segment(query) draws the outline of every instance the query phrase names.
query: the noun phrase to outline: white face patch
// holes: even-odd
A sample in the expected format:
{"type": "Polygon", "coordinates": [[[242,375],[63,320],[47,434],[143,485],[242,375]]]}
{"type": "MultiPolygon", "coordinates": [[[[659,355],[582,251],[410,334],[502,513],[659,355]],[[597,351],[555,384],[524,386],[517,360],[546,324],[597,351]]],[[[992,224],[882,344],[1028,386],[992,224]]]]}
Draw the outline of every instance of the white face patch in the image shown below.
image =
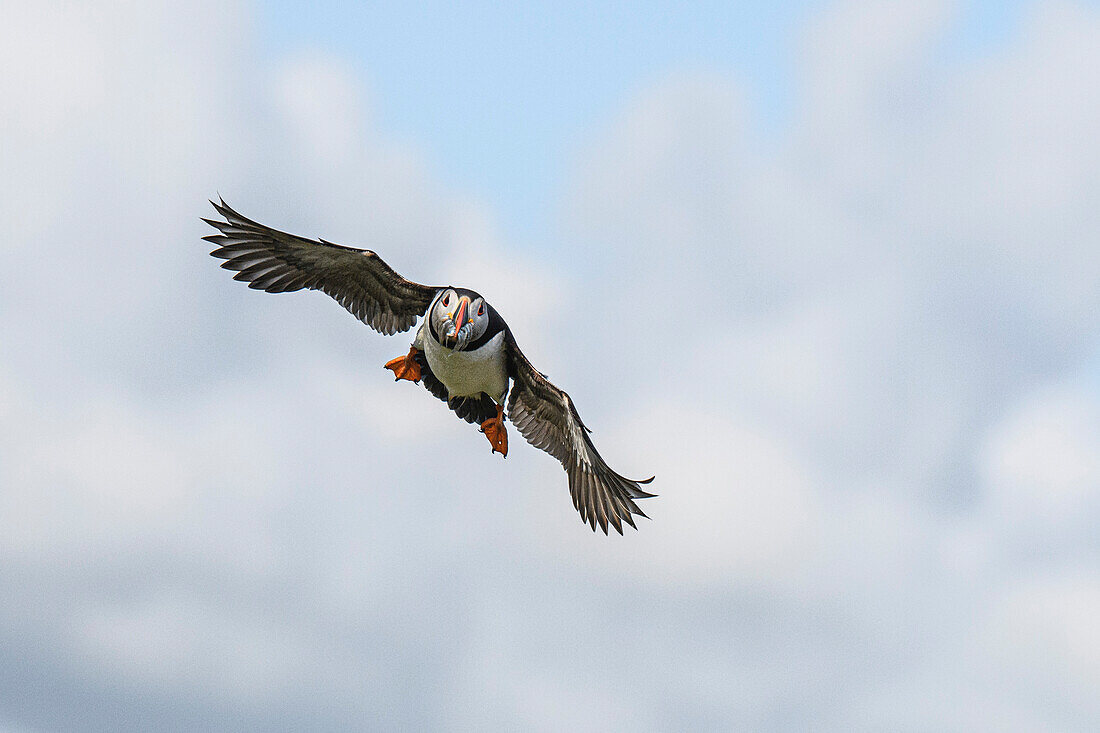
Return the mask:
{"type": "Polygon", "coordinates": [[[458,302],[458,294],[452,289],[447,289],[440,293],[432,305],[429,316],[433,330],[441,337],[447,334],[458,302]]]}
{"type": "Polygon", "coordinates": [[[489,324],[489,309],[481,296],[460,296],[453,288],[449,288],[438,295],[430,310],[430,323],[434,332],[445,347],[462,351],[468,344],[477,340],[486,332],[489,324]],[[463,311],[463,323],[459,327],[454,320],[463,311]]]}

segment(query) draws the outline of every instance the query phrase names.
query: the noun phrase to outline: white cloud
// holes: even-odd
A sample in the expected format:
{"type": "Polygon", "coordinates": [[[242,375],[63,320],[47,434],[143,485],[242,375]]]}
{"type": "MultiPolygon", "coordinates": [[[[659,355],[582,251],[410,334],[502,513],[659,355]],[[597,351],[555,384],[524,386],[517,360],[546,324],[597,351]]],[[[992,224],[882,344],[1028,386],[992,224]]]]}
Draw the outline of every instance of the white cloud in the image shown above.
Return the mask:
{"type": "MultiPolygon", "coordinates": [[[[946,478],[935,473],[966,460],[965,435],[985,426],[1010,390],[1018,390],[1039,372],[1051,375],[1074,366],[1084,353],[1100,312],[1100,250],[1092,246],[1096,145],[1087,123],[1096,117],[1091,84],[1100,56],[1076,40],[1097,18],[1060,9],[1037,11],[1034,26],[1011,54],[960,70],[929,66],[925,50],[947,15],[920,4],[853,3],[831,13],[811,31],[839,41],[887,19],[900,29],[899,50],[922,74],[920,108],[915,116],[876,98],[842,102],[847,108],[872,111],[852,139],[840,139],[803,107],[791,143],[777,151],[749,151],[730,111],[736,91],[675,79],[629,107],[620,124],[589,146],[601,156],[579,167],[573,218],[581,240],[614,252],[630,241],[629,281],[610,292],[612,313],[630,343],[645,343],[648,332],[693,337],[687,353],[705,376],[698,390],[752,411],[771,428],[789,432],[843,474],[853,466],[887,473],[903,467],[919,491],[946,478]],[[627,317],[639,281],[668,304],[644,320],[627,317]],[[1045,198],[1018,195],[1042,172],[1071,189],[1053,205],[1045,198]],[[1035,134],[1017,134],[1022,110],[1035,134]],[[694,130],[722,130],[717,135],[689,134],[694,130]],[[929,16],[910,29],[912,15],[929,16]],[[1068,49],[1052,39],[1065,35],[1068,49]],[[687,113],[691,124],[675,124],[687,113]]],[[[816,74],[872,75],[903,93],[917,93],[917,82],[881,59],[882,48],[854,67],[842,58],[810,56],[816,74]]],[[[645,374],[661,368],[663,354],[642,353],[645,374]]],[[[680,380],[675,390],[694,391],[691,380],[680,380]]],[[[828,86],[810,76],[814,89],[828,86]]]]}
{"type": "Polygon", "coordinates": [[[192,598],[149,598],[133,606],[101,609],[70,631],[82,651],[125,679],[167,690],[200,686],[200,691],[237,705],[271,702],[289,678],[299,676],[303,668],[309,666],[317,647],[297,637],[299,630],[278,627],[246,613],[234,617],[226,606],[206,606],[192,598]]]}
{"type": "Polygon", "coordinates": [[[284,115],[293,138],[293,149],[299,152],[302,160],[323,169],[339,169],[348,163],[348,152],[357,149],[366,131],[363,127],[365,120],[360,86],[345,66],[331,58],[315,57],[299,59],[285,68],[276,81],[275,95],[277,104],[284,115]]]}
{"type": "Polygon", "coordinates": [[[710,413],[698,407],[660,403],[642,411],[612,432],[595,435],[604,456],[654,472],[660,482],[660,497],[639,503],[653,521],[637,520],[643,536],[617,541],[601,555],[619,571],[675,586],[684,583],[709,584],[715,582],[787,583],[801,576],[816,554],[819,528],[814,516],[820,513],[818,490],[796,456],[782,441],[737,421],[736,415],[710,413]]]}
{"type": "MultiPolygon", "coordinates": [[[[1100,53],[1080,40],[1098,24],[1094,12],[1063,6],[1036,9],[1018,43],[972,65],[936,65],[929,56],[952,13],[948,5],[849,3],[838,6],[807,32],[805,91],[790,141],[776,150],[749,148],[736,117],[737,87],[673,78],[630,104],[617,123],[588,145],[601,153],[580,164],[571,212],[579,241],[620,253],[630,241],[629,279],[609,294],[629,344],[646,343],[654,323],[627,317],[636,281],[659,298],[660,350],[642,350],[632,388],[670,396],[676,409],[644,419],[661,427],[655,436],[631,423],[628,433],[648,447],[668,490],[653,510],[676,537],[663,538],[661,527],[621,551],[645,577],[666,569],[680,579],[707,577],[713,584],[736,588],[760,558],[790,557],[790,564],[761,564],[769,583],[792,583],[801,604],[844,604],[844,616],[861,629],[904,627],[914,634],[882,672],[900,677],[896,690],[868,690],[884,702],[860,727],[925,720],[933,727],[972,726],[982,719],[1060,722],[1023,683],[1013,696],[979,684],[966,685],[958,701],[977,700],[984,713],[970,719],[944,705],[920,715],[905,670],[926,668],[929,681],[970,663],[986,672],[1019,664],[961,644],[964,607],[987,608],[1020,571],[1022,558],[1044,556],[1058,568],[1095,549],[1093,526],[1097,501],[1095,412],[1081,387],[1028,399],[1038,383],[1057,380],[1076,370],[1095,337],[1100,301],[1100,257],[1094,243],[1097,139],[1090,131],[1100,53]],[[752,479],[712,505],[680,487],[679,478],[737,471],[752,479]],[[693,432],[698,403],[721,420],[693,432]],[[724,516],[735,516],[721,542],[709,543],[724,516]],[[682,430],[707,449],[685,451],[682,430]],[[744,437],[782,436],[777,448],[744,437]]],[[[1065,704],[1083,699],[1077,685],[1065,704]]]]}
{"type": "Polygon", "coordinates": [[[1042,523],[1053,529],[1062,528],[1095,515],[1100,508],[1100,406],[1094,394],[1083,388],[1054,387],[1045,389],[1027,399],[993,430],[980,453],[981,471],[990,505],[1008,522],[1026,524],[1042,523]]]}
{"type": "MultiPolygon", "coordinates": [[[[677,73],[630,99],[578,160],[566,214],[578,236],[538,262],[524,257],[494,229],[492,211],[440,186],[416,148],[379,130],[363,80],[336,56],[301,54],[268,68],[257,59],[246,10],[134,5],[92,12],[65,4],[18,7],[0,31],[0,66],[30,71],[0,76],[0,134],[5,140],[0,200],[6,271],[21,274],[0,292],[0,440],[0,574],[6,645],[27,651],[14,682],[40,675],[73,697],[94,678],[101,697],[123,688],[129,710],[189,711],[186,721],[229,708],[245,728],[299,719],[326,727],[424,727],[625,721],[635,728],[730,727],[980,728],[992,721],[1089,729],[1098,651],[1088,623],[1096,608],[1097,406],[1081,384],[1049,389],[1077,365],[1099,323],[1097,83],[1096,12],[1044,3],[1010,46],[967,66],[928,63],[955,7],[945,3],[840,3],[807,28],[793,133],[774,147],[758,145],[736,81],[677,73]],[[205,198],[218,191],[243,212],[281,228],[376,249],[402,274],[427,283],[466,282],[494,298],[530,356],[574,396],[609,464],[626,474],[658,474],[638,533],[609,539],[580,527],[556,462],[520,444],[505,462],[421,388],[389,381],[380,364],[406,350],[407,339],[382,340],[321,295],[262,296],[229,281],[198,243],[205,198]]],[[[63,727],[52,706],[15,685],[0,700],[0,718],[31,727],[63,727]]]]}
{"type": "Polygon", "coordinates": [[[1100,678],[1100,638],[1095,621],[1100,609],[1100,579],[1094,569],[1063,567],[1050,568],[1014,583],[997,601],[981,639],[1000,666],[1000,681],[1013,693],[1043,700],[1050,711],[1050,719],[1068,729],[1087,730],[1100,716],[1100,708],[1093,693],[1100,678]]]}
{"type": "Polygon", "coordinates": [[[147,421],[109,405],[87,405],[71,420],[43,424],[26,414],[16,416],[17,431],[7,433],[8,445],[19,446],[21,455],[14,457],[5,473],[6,483],[21,490],[4,494],[4,545],[44,558],[71,542],[70,552],[82,553],[90,550],[89,544],[123,542],[134,533],[149,539],[173,524],[187,501],[189,468],[183,457],[147,421]]]}

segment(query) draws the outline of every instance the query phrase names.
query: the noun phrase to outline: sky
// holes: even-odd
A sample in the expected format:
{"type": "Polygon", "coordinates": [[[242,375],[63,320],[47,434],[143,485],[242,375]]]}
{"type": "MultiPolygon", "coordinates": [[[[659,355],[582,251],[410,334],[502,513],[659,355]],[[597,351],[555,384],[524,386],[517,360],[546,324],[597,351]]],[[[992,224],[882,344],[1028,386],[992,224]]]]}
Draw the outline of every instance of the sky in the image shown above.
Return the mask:
{"type": "Polygon", "coordinates": [[[4,271],[0,303],[0,731],[285,730],[1097,730],[1100,717],[1100,205],[1100,7],[1094,2],[843,1],[696,5],[585,3],[533,6],[332,3],[306,11],[292,3],[33,3],[7,9],[0,33],[0,191],[4,271]],[[580,524],[558,463],[513,435],[507,462],[420,386],[393,382],[380,365],[406,351],[411,335],[379,336],[318,292],[268,296],[233,282],[206,253],[206,200],[219,194],[244,214],[280,229],[374,250],[410,280],[476,288],[505,316],[531,361],[571,394],[608,464],[627,476],[657,475],[638,531],[608,538],[580,524]]]}

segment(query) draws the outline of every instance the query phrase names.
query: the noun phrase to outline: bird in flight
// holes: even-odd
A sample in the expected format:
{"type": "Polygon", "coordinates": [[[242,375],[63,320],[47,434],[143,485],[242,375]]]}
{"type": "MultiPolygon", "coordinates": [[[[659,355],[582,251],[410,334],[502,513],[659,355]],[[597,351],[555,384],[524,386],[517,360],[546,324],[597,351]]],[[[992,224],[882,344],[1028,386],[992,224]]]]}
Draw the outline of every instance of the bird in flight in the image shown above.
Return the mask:
{"type": "Polygon", "coordinates": [[[236,272],[235,280],[247,282],[250,288],[275,293],[312,289],[327,293],[363,323],[386,335],[410,330],[421,316],[425,316],[408,352],[384,364],[400,380],[418,381],[466,422],[479,424],[493,451],[508,456],[506,417],[527,441],[558,459],[567,473],[572,500],[583,521],[607,534],[609,525],[621,534],[624,522],[637,529],[632,515],[645,516],[634,500],[655,496],[640,488],[654,479],[641,481],[625,478],[609,468],[594,446],[571,398],[532,366],[519,347],[508,325],[482,296],[467,288],[425,286],[402,278],[374,252],[296,236],[272,229],[242,216],[220,200],[212,205],[222,219],[202,219],[220,232],[203,238],[218,247],[209,254],[226,261],[220,266],[236,272]]]}

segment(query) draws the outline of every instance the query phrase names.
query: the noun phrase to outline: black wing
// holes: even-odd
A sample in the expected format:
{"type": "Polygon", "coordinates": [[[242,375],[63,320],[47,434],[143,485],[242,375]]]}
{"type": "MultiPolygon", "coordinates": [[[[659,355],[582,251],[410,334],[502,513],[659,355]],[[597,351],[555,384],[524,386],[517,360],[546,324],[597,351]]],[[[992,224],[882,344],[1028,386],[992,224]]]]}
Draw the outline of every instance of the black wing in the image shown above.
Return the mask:
{"type": "Polygon", "coordinates": [[[650,483],[653,478],[642,481],[628,479],[610,469],[596,450],[569,395],[552,384],[532,366],[517,345],[509,329],[506,333],[506,346],[513,371],[514,382],[508,402],[508,417],[527,441],[557,458],[566,470],[573,502],[581,517],[595,531],[597,524],[607,535],[609,522],[621,535],[623,521],[636,528],[631,514],[646,516],[633,500],[655,496],[642,490],[639,485],[650,483]]]}
{"type": "Polygon", "coordinates": [[[373,252],[300,237],[272,229],[244,217],[225,204],[210,202],[225,221],[202,219],[222,233],[202,238],[219,246],[210,255],[226,260],[222,268],[238,271],[233,279],[250,283],[248,287],[274,293],[295,291],[305,288],[323,291],[336,300],[357,318],[381,333],[388,335],[411,328],[426,311],[438,289],[405,280],[373,252]]]}

